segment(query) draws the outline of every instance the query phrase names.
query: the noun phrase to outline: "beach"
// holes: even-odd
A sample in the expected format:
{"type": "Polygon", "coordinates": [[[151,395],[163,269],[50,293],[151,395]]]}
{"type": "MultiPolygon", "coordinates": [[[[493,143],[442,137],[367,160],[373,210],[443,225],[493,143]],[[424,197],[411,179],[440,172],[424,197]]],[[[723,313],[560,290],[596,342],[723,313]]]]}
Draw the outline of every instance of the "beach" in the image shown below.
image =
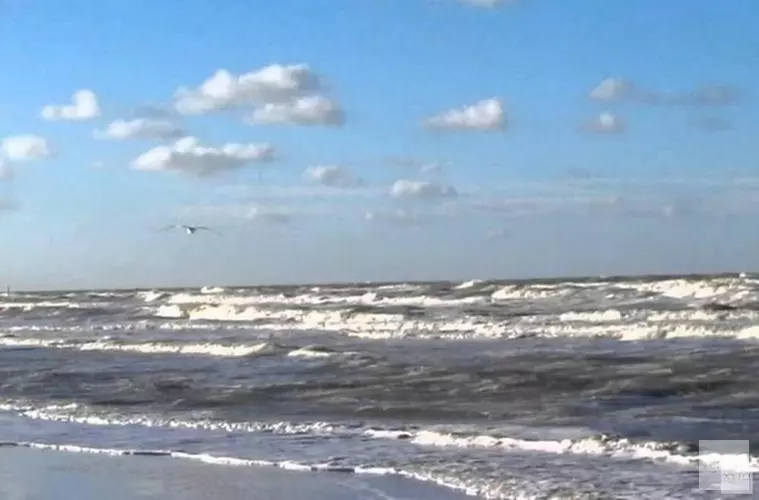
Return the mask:
{"type": "Polygon", "coordinates": [[[31,449],[20,447],[0,447],[0,497],[4,500],[155,500],[177,499],[188,500],[232,500],[245,499],[268,500],[320,500],[406,500],[427,498],[445,500],[471,498],[435,485],[423,483],[400,477],[384,476],[377,477],[348,474],[330,474],[289,471],[266,467],[241,467],[213,465],[160,456],[113,456],[31,449]]]}

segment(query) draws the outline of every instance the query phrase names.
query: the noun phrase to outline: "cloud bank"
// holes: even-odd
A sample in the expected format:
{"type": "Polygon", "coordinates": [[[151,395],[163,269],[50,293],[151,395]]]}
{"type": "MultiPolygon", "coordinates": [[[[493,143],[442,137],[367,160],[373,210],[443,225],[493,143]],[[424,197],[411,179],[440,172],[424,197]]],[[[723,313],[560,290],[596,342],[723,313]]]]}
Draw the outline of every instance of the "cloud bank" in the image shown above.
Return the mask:
{"type": "Polygon", "coordinates": [[[394,198],[401,198],[429,200],[451,198],[457,197],[459,193],[451,186],[436,182],[420,181],[408,179],[401,179],[394,182],[390,190],[390,195],[394,198]]]}
{"type": "Polygon", "coordinates": [[[141,155],[132,162],[132,169],[146,171],[175,171],[200,176],[208,176],[239,168],[252,163],[263,162],[273,160],[275,156],[275,148],[268,144],[243,144],[229,143],[217,148],[213,147],[202,146],[196,137],[185,137],[178,140],[172,145],[156,147],[141,155]]]}
{"type": "Polygon", "coordinates": [[[610,77],[605,79],[590,91],[589,97],[594,100],[605,102],[630,102],[649,105],[670,106],[726,106],[735,104],[741,101],[744,96],[743,92],[727,85],[702,86],[687,92],[679,93],[670,93],[644,88],[623,77],[610,77]]]}

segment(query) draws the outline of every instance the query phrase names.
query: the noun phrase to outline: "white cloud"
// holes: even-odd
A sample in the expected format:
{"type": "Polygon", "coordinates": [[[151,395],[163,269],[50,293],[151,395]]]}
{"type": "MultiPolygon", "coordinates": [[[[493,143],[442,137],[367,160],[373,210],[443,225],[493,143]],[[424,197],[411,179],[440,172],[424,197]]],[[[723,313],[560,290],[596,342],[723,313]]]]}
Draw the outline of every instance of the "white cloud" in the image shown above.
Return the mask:
{"type": "Polygon", "coordinates": [[[66,105],[48,105],[43,107],[41,114],[44,119],[49,120],[69,120],[73,121],[93,119],[101,115],[101,111],[97,96],[92,90],[78,90],[72,97],[72,104],[66,105]]]}
{"type": "Polygon", "coordinates": [[[145,118],[139,118],[131,120],[117,120],[113,122],[103,131],[96,131],[95,138],[120,140],[143,139],[167,139],[180,137],[185,135],[184,131],[178,126],[169,120],[145,118]]]}
{"type": "Polygon", "coordinates": [[[18,135],[4,138],[0,145],[5,158],[11,161],[30,161],[42,159],[52,156],[53,152],[52,148],[47,139],[33,135],[18,135]]]}
{"type": "Polygon", "coordinates": [[[185,137],[168,146],[158,146],[141,155],[132,162],[132,168],[136,170],[151,171],[177,171],[202,176],[206,176],[241,167],[251,163],[267,161],[274,159],[275,153],[273,146],[266,144],[226,144],[218,148],[201,146],[195,137],[185,137]]]}
{"type": "Polygon", "coordinates": [[[618,77],[610,77],[605,79],[591,91],[589,95],[591,99],[600,101],[609,102],[629,101],[641,104],[667,106],[725,106],[737,103],[744,97],[744,93],[734,88],[725,85],[703,86],[687,92],[669,93],[643,88],[624,78],[618,77]]]}
{"type": "Polygon", "coordinates": [[[625,132],[627,128],[626,120],[615,114],[606,112],[589,121],[586,125],[586,129],[592,132],[612,134],[616,134],[625,132]]]}
{"type": "Polygon", "coordinates": [[[252,121],[260,123],[272,124],[317,125],[339,126],[343,124],[345,120],[344,112],[338,103],[323,96],[306,96],[286,102],[267,103],[253,112],[252,121]]]}
{"type": "Polygon", "coordinates": [[[292,216],[285,212],[265,208],[258,206],[253,207],[247,212],[246,217],[249,219],[259,222],[276,225],[288,225],[292,220],[292,216]]]}
{"type": "Polygon", "coordinates": [[[591,99],[602,101],[618,101],[623,100],[629,97],[634,93],[635,89],[634,85],[626,79],[615,77],[605,79],[590,92],[591,99]]]}
{"type": "Polygon", "coordinates": [[[397,180],[392,186],[389,194],[395,198],[435,199],[456,197],[458,194],[454,188],[448,185],[434,182],[419,181],[407,179],[397,180]]]}
{"type": "Polygon", "coordinates": [[[226,70],[220,69],[196,89],[180,88],[176,93],[175,109],[184,114],[203,114],[238,107],[285,102],[314,93],[321,88],[320,80],[307,64],[286,65],[274,64],[255,71],[237,76],[226,70]]]}
{"type": "Polygon", "coordinates": [[[346,167],[335,165],[329,166],[315,166],[309,167],[305,170],[303,175],[306,180],[329,187],[339,187],[343,188],[352,187],[362,184],[346,167]]]}
{"type": "Polygon", "coordinates": [[[469,106],[449,110],[426,120],[426,125],[430,128],[444,130],[463,130],[486,131],[499,130],[504,128],[506,124],[506,118],[503,103],[500,99],[494,98],[479,101],[469,106]]]}

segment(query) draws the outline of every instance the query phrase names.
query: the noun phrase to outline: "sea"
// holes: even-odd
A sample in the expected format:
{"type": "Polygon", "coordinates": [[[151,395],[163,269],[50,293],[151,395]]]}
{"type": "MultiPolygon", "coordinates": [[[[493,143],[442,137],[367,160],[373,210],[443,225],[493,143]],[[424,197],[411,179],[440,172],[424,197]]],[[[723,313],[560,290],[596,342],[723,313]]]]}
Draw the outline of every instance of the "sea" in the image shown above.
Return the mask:
{"type": "Polygon", "coordinates": [[[16,293],[0,298],[0,444],[83,453],[132,454],[140,461],[162,456],[205,462],[214,467],[275,467],[329,474],[397,475],[433,483],[483,499],[692,499],[741,498],[702,481],[705,471],[724,471],[733,461],[744,476],[759,468],[759,355],[759,274],[609,277],[523,281],[474,280],[465,282],[391,283],[16,293]],[[730,446],[714,450],[713,441],[724,441],[730,446]]]}

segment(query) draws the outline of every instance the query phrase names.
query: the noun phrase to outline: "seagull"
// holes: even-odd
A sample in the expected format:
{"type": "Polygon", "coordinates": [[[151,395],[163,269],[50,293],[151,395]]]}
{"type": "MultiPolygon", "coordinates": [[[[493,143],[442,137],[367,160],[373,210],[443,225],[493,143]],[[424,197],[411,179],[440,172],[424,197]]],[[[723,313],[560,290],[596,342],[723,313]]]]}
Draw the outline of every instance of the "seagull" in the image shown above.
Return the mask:
{"type": "Polygon", "coordinates": [[[192,235],[196,232],[205,230],[211,232],[215,234],[219,234],[219,233],[206,226],[177,225],[170,225],[161,229],[160,231],[164,231],[170,229],[180,229],[184,230],[187,234],[192,235]]]}

